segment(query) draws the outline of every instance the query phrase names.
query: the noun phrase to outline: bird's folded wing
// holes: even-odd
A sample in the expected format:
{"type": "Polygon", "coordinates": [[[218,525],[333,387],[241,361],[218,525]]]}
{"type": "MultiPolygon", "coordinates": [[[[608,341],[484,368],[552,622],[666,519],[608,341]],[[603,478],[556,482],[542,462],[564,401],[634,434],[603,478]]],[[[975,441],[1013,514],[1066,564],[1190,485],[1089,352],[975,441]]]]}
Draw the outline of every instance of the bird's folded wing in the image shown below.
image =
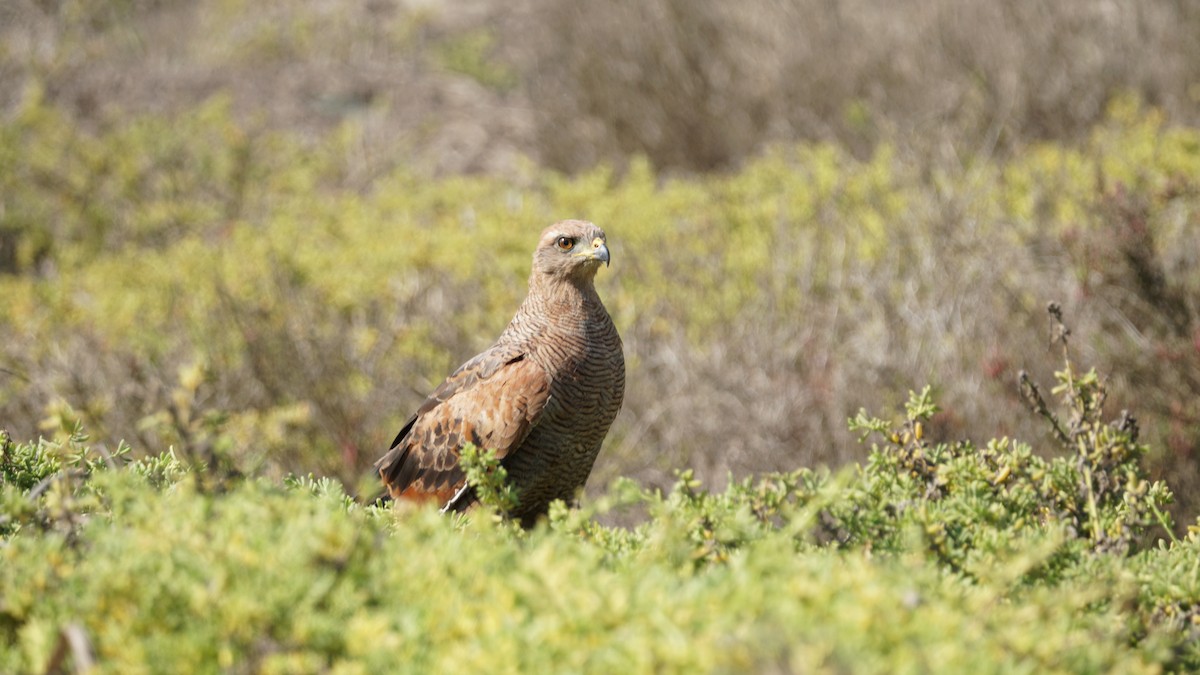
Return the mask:
{"type": "Polygon", "coordinates": [[[519,350],[495,347],[470,360],[446,380],[418,410],[401,431],[389,452],[375,465],[393,497],[399,499],[436,499],[440,504],[449,501],[466,480],[458,462],[461,448],[467,443],[496,451],[498,457],[503,458],[520,446],[538,419],[549,397],[550,379],[545,370],[519,350]]]}

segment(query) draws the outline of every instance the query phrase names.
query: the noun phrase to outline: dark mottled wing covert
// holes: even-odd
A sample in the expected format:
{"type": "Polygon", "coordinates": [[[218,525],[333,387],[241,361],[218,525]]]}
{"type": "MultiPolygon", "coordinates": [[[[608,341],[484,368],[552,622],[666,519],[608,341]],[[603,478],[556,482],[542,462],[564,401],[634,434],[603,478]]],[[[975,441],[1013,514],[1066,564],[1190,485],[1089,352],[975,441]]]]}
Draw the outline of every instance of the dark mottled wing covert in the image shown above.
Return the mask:
{"type": "Polygon", "coordinates": [[[465,475],[457,463],[461,449],[467,443],[494,450],[503,458],[518,448],[536,422],[549,397],[550,379],[547,373],[520,349],[497,345],[470,360],[451,375],[422,405],[400,431],[389,452],[376,463],[376,468],[394,499],[437,500],[439,504],[447,504],[465,483],[465,475]]]}

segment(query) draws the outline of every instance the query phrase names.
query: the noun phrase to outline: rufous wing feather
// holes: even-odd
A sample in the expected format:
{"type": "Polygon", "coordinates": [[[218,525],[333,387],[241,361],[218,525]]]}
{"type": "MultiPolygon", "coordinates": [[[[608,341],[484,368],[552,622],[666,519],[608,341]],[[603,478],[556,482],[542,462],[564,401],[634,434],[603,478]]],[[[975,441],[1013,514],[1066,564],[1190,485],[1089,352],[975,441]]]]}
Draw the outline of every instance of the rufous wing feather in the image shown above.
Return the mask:
{"type": "Polygon", "coordinates": [[[516,450],[536,423],[549,397],[550,377],[540,366],[520,352],[496,346],[469,361],[445,381],[422,405],[401,431],[389,452],[375,465],[393,498],[419,501],[434,500],[445,505],[465,483],[465,475],[458,462],[462,447],[468,443],[495,451],[501,459],[516,450]]]}

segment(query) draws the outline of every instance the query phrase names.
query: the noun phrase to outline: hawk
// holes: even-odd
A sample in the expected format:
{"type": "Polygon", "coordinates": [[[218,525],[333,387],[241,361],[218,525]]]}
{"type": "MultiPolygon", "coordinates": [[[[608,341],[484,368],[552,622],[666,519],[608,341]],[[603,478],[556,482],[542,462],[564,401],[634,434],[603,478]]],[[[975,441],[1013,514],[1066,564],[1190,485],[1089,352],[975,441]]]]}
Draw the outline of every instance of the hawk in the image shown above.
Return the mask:
{"type": "Polygon", "coordinates": [[[462,447],[468,443],[495,451],[517,492],[519,504],[511,516],[531,526],[555,498],[571,501],[586,481],[604,439],[623,401],[625,374],[621,339],[593,284],[598,268],[611,260],[604,231],[588,221],[566,220],[545,229],[534,252],[528,295],[494,345],[462,365],[439,386],[406,422],[387,453],[374,465],[395,500],[436,501],[446,511],[462,511],[477,501],[458,462],[462,447]]]}

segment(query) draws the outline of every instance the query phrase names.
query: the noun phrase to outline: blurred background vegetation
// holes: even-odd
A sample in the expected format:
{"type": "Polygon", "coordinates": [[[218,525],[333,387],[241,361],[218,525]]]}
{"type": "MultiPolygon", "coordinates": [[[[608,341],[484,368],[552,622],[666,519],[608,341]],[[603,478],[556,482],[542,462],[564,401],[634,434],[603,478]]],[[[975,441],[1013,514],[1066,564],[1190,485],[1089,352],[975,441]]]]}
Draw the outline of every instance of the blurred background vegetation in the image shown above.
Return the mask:
{"type": "Polygon", "coordinates": [[[866,453],[844,429],[858,408],[892,409],[927,382],[943,407],[928,431],[937,440],[1012,435],[1053,445],[1019,398],[1016,375],[1024,368],[1047,380],[1056,363],[1043,307],[1057,299],[1071,317],[1082,359],[1111,374],[1109,406],[1139,416],[1153,474],[1170,480],[1186,523],[1200,510],[1200,39],[1200,5],[1189,0],[1065,0],[1058,2],[753,0],[736,6],[711,0],[365,2],[11,0],[0,5],[0,422],[15,438],[66,435],[80,422],[100,443],[130,442],[136,455],[166,449],[245,473],[314,472],[339,478],[365,497],[375,488],[366,473],[404,418],[447,372],[495,338],[524,294],[529,255],[539,229],[559,218],[587,217],[608,230],[615,264],[600,275],[601,292],[624,337],[629,369],[626,402],[590,482],[597,489],[622,474],[661,486],[681,466],[718,489],[729,476],[861,459],[866,453]]]}

